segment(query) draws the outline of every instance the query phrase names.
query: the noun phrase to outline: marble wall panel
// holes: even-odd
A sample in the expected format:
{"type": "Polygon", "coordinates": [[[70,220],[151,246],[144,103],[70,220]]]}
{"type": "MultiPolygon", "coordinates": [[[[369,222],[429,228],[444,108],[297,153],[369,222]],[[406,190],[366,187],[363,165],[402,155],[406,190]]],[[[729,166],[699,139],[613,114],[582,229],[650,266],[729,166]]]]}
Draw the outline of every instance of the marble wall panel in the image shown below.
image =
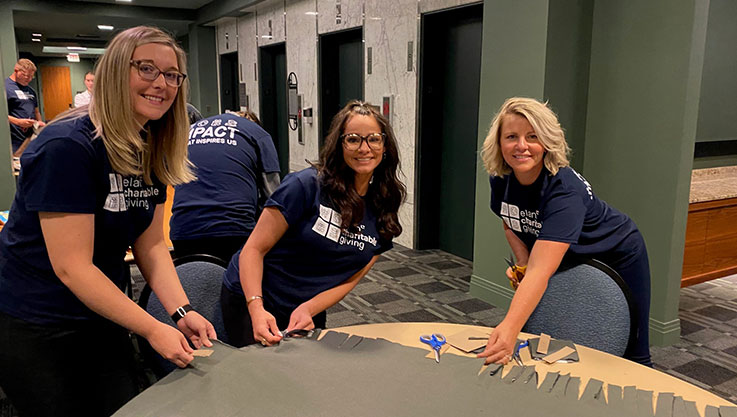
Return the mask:
{"type": "Polygon", "coordinates": [[[315,0],[300,0],[287,4],[286,13],[287,35],[286,42],[287,64],[287,73],[294,72],[298,81],[298,92],[302,97],[302,108],[312,107],[313,111],[313,124],[303,123],[301,127],[303,143],[298,142],[298,131],[289,131],[290,153],[290,171],[300,170],[309,166],[304,160],[316,161],[318,157],[318,138],[319,134],[317,121],[319,116],[317,83],[318,78],[317,69],[317,17],[315,0]]]}
{"type": "Polygon", "coordinates": [[[363,18],[364,0],[317,0],[318,24],[318,33],[323,34],[351,28],[361,27],[364,21],[363,18]],[[340,18],[338,22],[338,14],[340,18]]]}
{"type": "Polygon", "coordinates": [[[238,45],[238,31],[236,18],[224,18],[216,25],[216,30],[218,54],[223,54],[237,51],[238,45]]]}
{"type": "Polygon", "coordinates": [[[248,97],[249,108],[257,114],[259,113],[259,92],[257,76],[258,43],[257,34],[257,25],[255,12],[240,18],[237,21],[239,37],[238,42],[239,77],[241,82],[246,84],[246,93],[248,97]]]}
{"type": "Polygon", "coordinates": [[[412,220],[414,214],[415,148],[417,96],[417,39],[418,35],[417,0],[395,0],[390,3],[383,0],[366,0],[366,16],[364,28],[365,44],[365,61],[368,67],[368,47],[372,49],[371,75],[367,68],[365,74],[365,99],[375,104],[380,105],[383,97],[390,96],[394,105],[390,119],[397,138],[404,181],[408,191],[408,197],[401,211],[404,231],[397,241],[403,245],[413,247],[414,224],[412,220]],[[411,50],[411,59],[407,54],[411,50]]]}
{"type": "Polygon", "coordinates": [[[284,42],[286,30],[285,24],[284,5],[284,1],[269,1],[256,8],[258,42],[259,46],[264,46],[284,42]]]}
{"type": "Polygon", "coordinates": [[[420,13],[424,13],[442,10],[474,3],[480,3],[480,0],[418,0],[420,13]]]}

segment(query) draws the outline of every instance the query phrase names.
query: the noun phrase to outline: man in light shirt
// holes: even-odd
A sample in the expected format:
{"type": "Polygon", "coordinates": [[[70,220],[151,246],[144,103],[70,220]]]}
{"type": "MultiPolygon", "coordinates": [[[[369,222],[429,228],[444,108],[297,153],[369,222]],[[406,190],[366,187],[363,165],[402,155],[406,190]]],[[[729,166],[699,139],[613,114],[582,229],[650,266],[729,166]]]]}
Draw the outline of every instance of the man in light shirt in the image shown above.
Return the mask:
{"type": "Polygon", "coordinates": [[[92,94],[94,83],[95,74],[90,71],[85,74],[84,82],[86,87],[86,91],[75,95],[74,102],[74,107],[80,107],[89,104],[92,94]]]}

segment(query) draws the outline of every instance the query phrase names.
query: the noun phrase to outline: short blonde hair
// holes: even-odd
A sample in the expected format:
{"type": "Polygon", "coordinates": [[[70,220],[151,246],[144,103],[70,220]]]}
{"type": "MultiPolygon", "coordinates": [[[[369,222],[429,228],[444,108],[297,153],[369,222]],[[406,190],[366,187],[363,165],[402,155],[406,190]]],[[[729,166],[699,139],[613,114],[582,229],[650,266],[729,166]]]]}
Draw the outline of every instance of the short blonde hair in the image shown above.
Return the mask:
{"type": "Polygon", "coordinates": [[[176,185],[193,180],[192,165],[187,158],[187,143],[189,124],[186,108],[188,83],[185,77],[170,108],[160,119],[149,121],[146,126],[146,139],[141,138],[135,119],[130,96],[130,61],[136,48],[144,44],[157,43],[171,47],[176,55],[179,71],[186,72],[186,55],[170,35],[157,28],[144,26],[139,26],[122,31],[110,41],[105,52],[96,65],[93,95],[89,108],[89,115],[98,136],[102,138],[113,169],[123,175],[142,175],[146,183],[151,184],[152,173],[165,184],[176,185]]]}
{"type": "Polygon", "coordinates": [[[504,116],[516,114],[526,118],[533,128],[545,150],[544,163],[547,170],[553,175],[557,174],[559,168],[569,166],[568,158],[570,151],[564,133],[554,112],[544,103],[531,98],[513,97],[506,100],[492,122],[488,133],[483,144],[481,155],[486,171],[493,176],[501,176],[511,173],[511,168],[504,160],[501,152],[499,140],[504,116]]]}
{"type": "Polygon", "coordinates": [[[15,69],[19,68],[25,71],[31,71],[36,72],[37,68],[33,62],[31,60],[23,58],[24,59],[19,59],[15,65],[15,69]]]}

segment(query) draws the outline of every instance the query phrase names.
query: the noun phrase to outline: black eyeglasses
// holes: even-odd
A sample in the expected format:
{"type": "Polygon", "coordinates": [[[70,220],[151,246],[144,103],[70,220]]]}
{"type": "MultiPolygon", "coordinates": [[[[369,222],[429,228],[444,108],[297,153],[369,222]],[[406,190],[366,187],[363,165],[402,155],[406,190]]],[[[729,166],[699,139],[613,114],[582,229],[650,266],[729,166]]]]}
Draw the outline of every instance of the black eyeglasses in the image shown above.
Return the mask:
{"type": "Polygon", "coordinates": [[[166,84],[172,87],[180,87],[187,75],[176,71],[162,71],[149,60],[131,60],[130,64],[136,67],[141,78],[147,81],[154,81],[158,78],[160,74],[163,74],[166,84]]]}
{"type": "Polygon", "coordinates": [[[362,136],[354,133],[342,135],[339,137],[342,139],[343,145],[347,150],[354,151],[359,149],[363,141],[365,141],[369,147],[374,150],[381,150],[384,144],[385,137],[385,133],[373,133],[366,136],[362,136]]]}

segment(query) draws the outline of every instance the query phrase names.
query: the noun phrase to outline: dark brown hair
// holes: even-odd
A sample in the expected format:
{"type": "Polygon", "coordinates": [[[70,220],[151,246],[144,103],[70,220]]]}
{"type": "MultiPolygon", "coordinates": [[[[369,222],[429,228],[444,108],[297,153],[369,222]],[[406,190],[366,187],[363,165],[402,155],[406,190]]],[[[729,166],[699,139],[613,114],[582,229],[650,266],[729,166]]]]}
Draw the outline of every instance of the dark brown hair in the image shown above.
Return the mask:
{"type": "Polygon", "coordinates": [[[398,210],[406,195],[406,187],[397,177],[400,165],[396,137],[387,119],[373,106],[366,102],[354,100],[346,105],[333,119],[320,154],[318,169],[322,191],[332,202],[341,215],[343,228],[354,229],[362,219],[364,214],[364,201],[371,207],[377,217],[377,230],[381,237],[388,240],[400,235],[402,231],[398,218],[398,210]],[[349,119],[355,115],[372,116],[380,126],[385,136],[383,159],[373,172],[373,177],[364,200],[354,188],[355,173],[344,160],[341,136],[349,119]]]}

